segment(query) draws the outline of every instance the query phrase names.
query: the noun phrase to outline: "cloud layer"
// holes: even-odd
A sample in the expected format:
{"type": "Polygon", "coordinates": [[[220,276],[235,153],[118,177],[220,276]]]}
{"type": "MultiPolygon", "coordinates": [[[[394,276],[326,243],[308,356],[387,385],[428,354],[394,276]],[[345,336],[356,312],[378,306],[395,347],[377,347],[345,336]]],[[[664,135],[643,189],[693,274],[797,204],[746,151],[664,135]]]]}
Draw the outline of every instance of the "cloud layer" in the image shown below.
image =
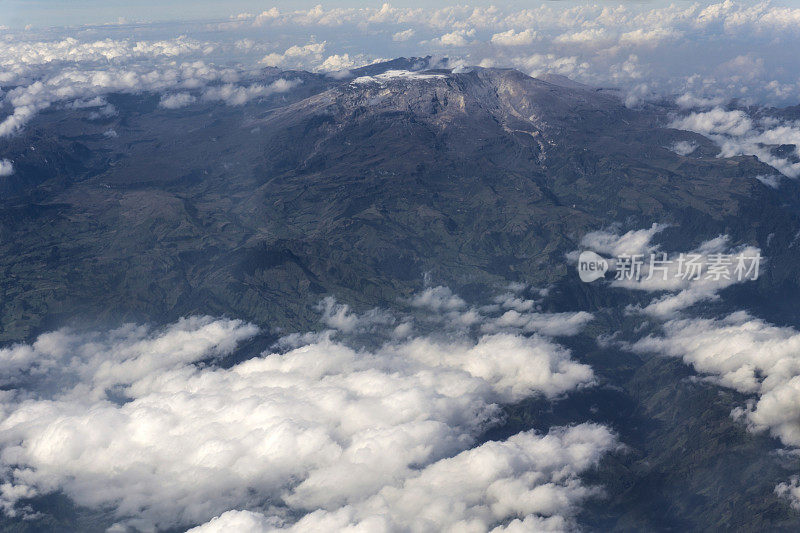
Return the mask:
{"type": "Polygon", "coordinates": [[[418,531],[563,531],[573,529],[574,525],[567,517],[575,505],[598,491],[580,484],[578,474],[598,462],[602,454],[616,446],[614,436],[603,426],[583,424],[575,427],[553,429],[546,436],[530,432],[520,433],[502,442],[490,442],[434,463],[411,475],[399,486],[385,487],[372,497],[335,510],[318,510],[287,528],[262,514],[245,511],[229,511],[190,531],[194,533],[213,533],[231,531],[267,532],[272,531],[341,531],[351,529],[376,532],[405,530],[418,531]]]}
{"type": "MultiPolygon", "coordinates": [[[[451,65],[515,67],[530,75],[561,74],[592,85],[620,87],[630,105],[666,95],[678,96],[678,104],[685,108],[719,105],[733,98],[758,103],[797,103],[800,93],[795,50],[800,44],[800,9],[762,3],[725,2],[661,7],[648,4],[601,5],[544,4],[526,9],[459,6],[419,8],[374,7],[286,10],[272,8],[259,13],[234,13],[228,21],[161,24],[112,25],[71,29],[7,30],[0,32],[0,85],[7,93],[3,98],[6,117],[0,136],[14,133],[38,111],[57,101],[92,97],[115,91],[177,92],[217,84],[258,84],[259,69],[266,66],[327,72],[340,72],[387,58],[403,56],[449,56],[451,65]]],[[[749,154],[759,140],[748,136],[749,154]]],[[[229,88],[231,92],[248,91],[239,86],[229,88]]],[[[232,101],[245,101],[246,95],[232,101]]]]}
{"type": "MultiPolygon", "coordinates": [[[[533,311],[534,304],[507,294],[480,313],[448,290],[438,286],[412,301],[448,307],[450,315],[420,309],[411,316],[377,309],[359,314],[329,298],[320,304],[323,322],[334,329],[285,337],[274,350],[227,368],[214,364],[259,330],[239,321],[194,317],[160,330],[131,325],[103,334],[80,334],[63,330],[40,336],[34,343],[0,349],[0,374],[5,390],[0,395],[0,503],[6,514],[26,516],[28,499],[60,489],[80,505],[113,509],[120,526],[167,527],[210,521],[201,530],[214,531],[232,527],[336,529],[348,524],[370,529],[482,530],[507,521],[510,529],[531,526],[561,530],[572,522],[577,504],[596,492],[580,483],[579,474],[617,444],[609,429],[591,424],[552,429],[547,436],[525,431],[505,441],[472,446],[483,431],[502,420],[502,405],[536,395],[552,398],[593,383],[592,368],[573,360],[569,351],[541,334],[523,334],[511,324],[501,331],[472,335],[508,304],[533,311]],[[415,334],[414,321],[442,326],[436,335],[415,334]],[[366,332],[372,348],[357,341],[366,332]]],[[[591,317],[581,317],[557,334],[574,333],[591,317]]],[[[538,313],[544,323],[565,318],[538,313]]]]}
{"type": "MultiPolygon", "coordinates": [[[[791,178],[800,177],[800,122],[769,116],[751,117],[746,110],[739,109],[727,110],[720,107],[715,107],[709,110],[694,112],[674,119],[672,127],[702,134],[715,141],[720,148],[719,157],[732,157],[742,155],[753,155],[763,162],[772,166],[784,175],[791,178]],[[775,148],[790,147],[789,154],[780,154],[775,148]]],[[[777,182],[769,182],[770,186],[777,187],[777,182]]]]}
{"type": "MultiPolygon", "coordinates": [[[[286,32],[295,28],[312,29],[324,38],[329,50],[339,49],[343,43],[333,35],[336,29],[369,33],[371,49],[362,48],[362,53],[373,58],[442,53],[471,64],[512,66],[534,75],[550,71],[600,85],[616,84],[640,94],[670,93],[764,99],[795,100],[799,93],[798,78],[790,66],[797,60],[783,48],[799,39],[800,10],[767,3],[754,4],[728,1],[684,5],[654,6],[647,4],[596,5],[544,4],[524,9],[462,5],[424,8],[371,7],[326,9],[320,6],[305,10],[284,11],[273,8],[260,14],[238,14],[224,27],[247,31],[255,28],[286,32]]],[[[318,48],[311,64],[321,65],[325,56],[318,48]]],[[[365,42],[355,37],[348,40],[348,45],[365,42]]],[[[294,43],[302,49],[305,43],[294,43]]]]}

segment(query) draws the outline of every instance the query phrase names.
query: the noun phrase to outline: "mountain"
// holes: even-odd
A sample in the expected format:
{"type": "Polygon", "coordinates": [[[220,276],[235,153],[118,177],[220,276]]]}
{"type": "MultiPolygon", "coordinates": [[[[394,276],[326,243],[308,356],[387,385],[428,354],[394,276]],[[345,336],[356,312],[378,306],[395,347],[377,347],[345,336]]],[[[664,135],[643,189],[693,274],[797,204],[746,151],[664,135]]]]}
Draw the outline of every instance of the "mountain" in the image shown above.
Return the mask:
{"type": "Polygon", "coordinates": [[[687,240],[729,233],[739,241],[763,244],[772,232],[775,245],[793,238],[794,210],[780,208],[798,196],[792,184],[779,194],[753,178],[773,171],[753,158],[717,159],[717,147],[700,135],[665,128],[667,109],[630,110],[607,91],[560,86],[531,78],[513,70],[409,71],[415,61],[403,60],[355,71],[353,79],[341,80],[299,72],[265,72],[265,83],[281,77],[302,82],[294,90],[234,108],[204,102],[177,110],[160,109],[156,96],[113,96],[118,116],[93,118],[84,110],[54,109],[42,114],[20,135],[0,142],[3,155],[14,159],[17,172],[3,183],[0,267],[3,271],[2,338],[16,341],[77,316],[109,320],[168,320],[191,313],[228,313],[261,323],[295,327],[312,318],[306,309],[323,294],[332,293],[366,305],[392,300],[419,287],[424,273],[467,292],[514,279],[545,284],[565,277],[564,255],[586,231],[624,220],[675,222],[687,240]],[[667,149],[677,140],[690,140],[700,147],[688,158],[667,149]]]}
{"type": "MultiPolygon", "coordinates": [[[[617,223],[630,227],[671,224],[662,236],[671,249],[688,249],[723,233],[734,244],[758,245],[771,259],[770,271],[753,288],[732,288],[731,301],[746,301],[783,324],[796,321],[797,252],[790,246],[800,226],[800,188],[789,180],[777,191],[755,178],[775,171],[753,157],[718,158],[719,148],[705,136],[669,128],[674,109],[666,104],[629,109],[612,90],[595,89],[558,78],[538,80],[511,69],[439,69],[424,59],[401,59],[356,70],[346,79],[295,71],[264,70],[262,82],[297,81],[292,89],[232,107],[201,101],[180,109],[163,109],[156,95],[111,95],[117,115],[100,117],[65,107],[46,110],[19,135],[0,141],[0,155],[13,160],[17,172],[3,181],[0,205],[0,339],[21,342],[60,326],[94,327],[127,321],[168,322],[190,314],[229,315],[282,331],[303,331],[316,325],[315,305],[329,293],[360,308],[390,305],[421,289],[426,278],[451,287],[471,301],[480,301],[511,281],[553,287],[552,310],[587,310],[600,317],[586,334],[564,342],[595,369],[602,386],[567,397],[552,408],[534,400],[510,407],[508,423],[487,436],[584,419],[606,423],[618,430],[628,450],[610,457],[594,475],[609,497],[586,509],[580,519],[588,529],[629,531],[702,529],[795,530],[798,518],[772,490],[789,476],[770,438],[752,435],[730,418],[730,404],[743,402],[741,395],[689,379],[692,372],[679,362],[597,346],[594,336],[641,325],[620,310],[640,296],[581,284],[566,259],[586,233],[617,223]],[[681,140],[699,147],[687,157],[669,149],[681,140]]],[[[25,529],[18,521],[6,529],[25,529]]]]}

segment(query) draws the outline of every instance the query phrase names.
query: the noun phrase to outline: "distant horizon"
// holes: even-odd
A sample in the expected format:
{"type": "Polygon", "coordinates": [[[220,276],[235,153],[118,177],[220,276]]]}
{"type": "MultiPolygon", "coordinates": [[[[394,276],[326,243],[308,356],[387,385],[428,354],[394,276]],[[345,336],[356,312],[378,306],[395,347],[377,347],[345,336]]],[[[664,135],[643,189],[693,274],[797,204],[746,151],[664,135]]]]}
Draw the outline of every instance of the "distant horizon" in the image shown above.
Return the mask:
{"type": "MultiPolygon", "coordinates": [[[[418,0],[402,0],[369,4],[362,2],[340,0],[323,2],[316,0],[299,1],[279,0],[265,2],[256,0],[236,0],[223,3],[211,0],[139,1],[134,4],[123,0],[81,0],[65,2],[61,0],[0,0],[0,25],[17,30],[30,26],[38,29],[119,24],[139,24],[220,21],[244,12],[256,14],[274,7],[286,12],[312,8],[320,4],[324,9],[341,8],[362,8],[386,3],[396,8],[439,8],[453,6],[500,7],[504,9],[534,8],[540,5],[569,6],[602,5],[607,6],[624,5],[645,8],[664,7],[674,4],[679,6],[710,5],[718,2],[707,0],[697,2],[692,0],[593,0],[589,1],[569,0],[540,0],[536,3],[517,0],[499,3],[491,0],[425,2],[418,0]]],[[[777,2],[769,2],[771,6],[800,7],[800,0],[784,0],[777,2]]]]}
{"type": "Polygon", "coordinates": [[[267,65],[321,72],[337,72],[396,57],[449,57],[455,64],[515,68],[534,77],[552,72],[588,85],[622,88],[631,104],[673,94],[713,102],[734,99],[772,105],[792,105],[800,101],[800,59],[795,51],[800,48],[800,9],[781,7],[800,3],[794,0],[779,4],[755,4],[751,2],[667,2],[588,3],[552,1],[492,7],[490,1],[457,6],[445,1],[420,7],[420,2],[360,4],[353,9],[348,1],[320,5],[307,1],[308,8],[286,2],[266,3],[241,0],[228,5],[202,1],[189,9],[185,2],[156,3],[151,1],[130,6],[115,2],[82,1],[64,6],[48,0],[28,2],[6,1],[0,14],[7,28],[0,35],[6,44],[0,48],[1,83],[46,74],[64,62],[73,62],[81,68],[99,69],[108,64],[163,68],[176,62],[201,61],[208,65],[247,70],[267,65]]]}

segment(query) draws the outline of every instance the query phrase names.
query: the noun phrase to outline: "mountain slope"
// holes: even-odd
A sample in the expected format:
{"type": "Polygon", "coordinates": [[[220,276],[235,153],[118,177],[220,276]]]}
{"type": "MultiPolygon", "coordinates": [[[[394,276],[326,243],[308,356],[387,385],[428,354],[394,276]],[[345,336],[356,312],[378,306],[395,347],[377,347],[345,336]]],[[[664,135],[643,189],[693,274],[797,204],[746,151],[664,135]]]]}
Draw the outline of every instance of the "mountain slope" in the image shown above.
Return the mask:
{"type": "Polygon", "coordinates": [[[473,69],[468,72],[381,70],[373,65],[370,74],[342,81],[301,73],[269,73],[266,82],[280,77],[304,81],[297,90],[238,107],[198,104],[179,110],[158,109],[154,97],[116,97],[119,116],[100,120],[69,109],[49,111],[20,136],[2,142],[2,151],[14,159],[18,172],[7,181],[2,211],[4,290],[2,321],[7,339],[23,337],[74,314],[118,319],[169,319],[189,313],[233,313],[246,319],[286,326],[310,318],[305,310],[325,292],[364,302],[389,301],[418,287],[425,272],[457,287],[521,280],[542,284],[562,278],[567,270],[563,256],[586,231],[634,216],[642,221],[676,222],[694,239],[728,231],[738,240],[763,243],[769,233],[779,233],[793,213],[778,208],[785,200],[752,177],[771,170],[752,158],[716,159],[713,144],[698,135],[663,128],[663,112],[629,110],[603,90],[564,88],[508,70],[473,69]],[[693,157],[681,157],[665,147],[687,137],[702,146],[693,157]],[[776,212],[759,218],[754,205],[775,206],[776,212]]]}

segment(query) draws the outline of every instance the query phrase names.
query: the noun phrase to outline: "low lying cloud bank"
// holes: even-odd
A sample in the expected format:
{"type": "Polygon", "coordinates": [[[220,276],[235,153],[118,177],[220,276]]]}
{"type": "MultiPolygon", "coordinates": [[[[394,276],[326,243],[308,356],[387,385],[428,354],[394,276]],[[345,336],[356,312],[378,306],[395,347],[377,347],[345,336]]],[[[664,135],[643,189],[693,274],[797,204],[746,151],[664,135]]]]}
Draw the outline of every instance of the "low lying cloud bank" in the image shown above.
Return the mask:
{"type": "Polygon", "coordinates": [[[240,105],[256,98],[289,91],[298,84],[298,80],[278,79],[267,85],[260,83],[243,84],[254,75],[228,68],[218,68],[200,61],[161,68],[152,66],[114,67],[90,70],[66,69],[54,75],[42,78],[28,85],[22,85],[7,91],[2,102],[11,110],[0,122],[0,138],[18,133],[38,113],[57,103],[72,103],[73,108],[105,108],[107,104],[102,97],[110,93],[172,92],[181,91],[175,94],[165,94],[160,103],[161,107],[175,109],[192,103],[194,98],[187,90],[202,90],[202,98],[207,101],[220,101],[229,105],[240,105]]]}
{"type": "Polygon", "coordinates": [[[581,246],[613,257],[625,255],[645,254],[655,252],[659,246],[650,243],[654,237],[669,226],[666,224],[655,223],[649,228],[629,231],[621,235],[618,227],[595,231],[588,233],[581,239],[581,246]]]}
{"type": "Polygon", "coordinates": [[[755,429],[768,429],[788,445],[800,447],[800,333],[792,328],[775,326],[742,312],[736,312],[722,319],[684,319],[666,322],[663,327],[664,337],[650,336],[636,342],[632,347],[635,351],[659,353],[682,358],[700,372],[714,376],[719,384],[744,392],[758,395],[758,400],[739,411],[755,429]]]}
{"type": "Polygon", "coordinates": [[[262,514],[245,511],[229,511],[190,531],[194,533],[212,533],[234,531],[270,532],[275,531],[342,531],[351,528],[368,531],[556,531],[572,530],[575,525],[568,519],[576,505],[586,498],[598,494],[598,490],[581,485],[579,473],[596,464],[603,453],[616,447],[614,436],[604,427],[592,424],[583,424],[575,427],[553,429],[546,436],[530,432],[520,433],[502,442],[491,442],[434,463],[412,474],[397,486],[386,486],[370,498],[333,510],[319,510],[309,514],[296,523],[288,526],[262,514]]]}
{"type": "MultiPolygon", "coordinates": [[[[800,122],[780,119],[772,116],[752,117],[744,110],[727,110],[720,107],[715,107],[711,110],[692,113],[676,119],[670,126],[702,134],[715,141],[720,149],[719,157],[731,157],[743,155],[754,155],[761,161],[772,166],[786,176],[792,178],[800,178],[800,122]],[[776,149],[789,147],[788,154],[776,149]]],[[[778,183],[773,181],[766,184],[776,188],[778,183]]]]}
{"type": "MultiPolygon", "coordinates": [[[[634,351],[679,357],[720,385],[754,396],[746,405],[735,408],[732,416],[743,419],[752,431],[768,431],[789,447],[800,448],[800,332],[793,328],[776,326],[742,312],[737,312],[721,319],[681,319],[664,323],[662,336],[649,336],[634,343],[631,347],[634,351]]],[[[793,499],[793,506],[800,508],[800,489],[796,480],[777,486],[777,492],[793,499]]]]}
{"type": "MultiPolygon", "coordinates": [[[[259,332],[257,327],[234,320],[193,317],[159,330],[130,325],[105,333],[81,334],[64,330],[42,335],[34,342],[0,349],[0,508],[8,516],[31,516],[30,498],[61,490],[81,506],[112,509],[119,521],[116,527],[158,528],[205,523],[198,531],[296,529],[337,530],[349,525],[370,529],[487,530],[495,526],[562,530],[572,526],[578,504],[598,491],[583,485],[578,476],[618,444],[609,429],[591,424],[552,429],[545,435],[525,431],[505,441],[474,445],[481,432],[503,419],[502,405],[537,395],[553,398],[594,382],[591,367],[573,360],[569,351],[530,327],[506,324],[502,331],[472,335],[510,305],[547,319],[534,305],[510,292],[482,310],[472,309],[450,290],[436,286],[411,301],[423,304],[411,316],[378,309],[359,314],[329,298],[319,304],[323,322],[333,329],[283,338],[276,349],[225,369],[214,362],[259,332]],[[426,322],[437,334],[417,335],[415,325],[426,322]],[[355,339],[364,334],[375,341],[369,349],[355,339]]],[[[574,318],[568,332],[576,332],[590,317],[574,318]]]]}

